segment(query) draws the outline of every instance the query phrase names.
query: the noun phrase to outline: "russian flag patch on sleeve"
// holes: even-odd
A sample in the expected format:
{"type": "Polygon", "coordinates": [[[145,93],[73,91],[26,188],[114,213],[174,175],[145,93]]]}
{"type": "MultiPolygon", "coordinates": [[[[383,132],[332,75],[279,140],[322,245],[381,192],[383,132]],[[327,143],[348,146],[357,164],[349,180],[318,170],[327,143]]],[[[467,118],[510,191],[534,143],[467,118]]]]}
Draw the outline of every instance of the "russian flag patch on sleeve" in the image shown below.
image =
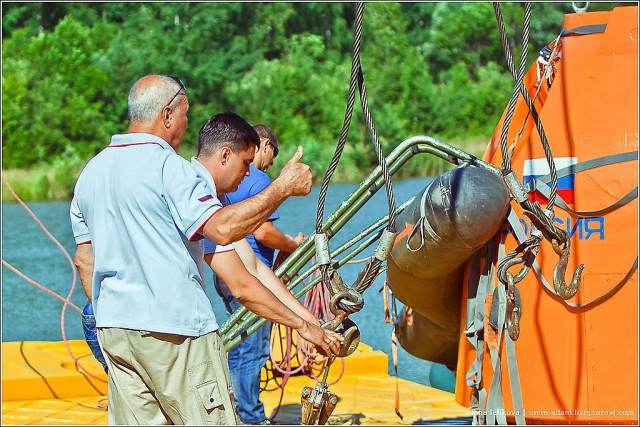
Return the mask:
{"type": "Polygon", "coordinates": [[[199,201],[204,202],[213,199],[213,196],[210,194],[205,194],[198,197],[197,198],[199,201]]]}
{"type": "MultiPolygon", "coordinates": [[[[540,158],[538,159],[528,159],[524,160],[523,178],[523,183],[525,186],[530,182],[541,177],[549,174],[550,170],[546,158],[540,158]]],[[[570,173],[558,178],[558,184],[557,195],[563,199],[567,204],[574,204],[575,173],[570,173]]],[[[563,169],[573,165],[577,165],[578,157],[560,157],[554,159],[554,163],[557,170],[563,169]]],[[[537,201],[541,203],[547,203],[548,199],[537,190],[528,194],[529,198],[532,202],[537,201]]],[[[549,182],[548,187],[552,186],[549,182]]]]}

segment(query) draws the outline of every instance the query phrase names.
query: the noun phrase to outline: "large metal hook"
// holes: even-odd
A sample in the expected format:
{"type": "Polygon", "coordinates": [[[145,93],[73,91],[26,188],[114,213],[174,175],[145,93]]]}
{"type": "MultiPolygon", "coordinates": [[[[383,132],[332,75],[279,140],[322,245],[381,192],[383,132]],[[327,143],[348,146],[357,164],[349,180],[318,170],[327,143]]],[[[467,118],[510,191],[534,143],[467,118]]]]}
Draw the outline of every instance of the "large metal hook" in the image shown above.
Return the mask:
{"type": "Polygon", "coordinates": [[[506,281],[502,290],[499,286],[494,289],[492,302],[488,320],[490,325],[498,331],[501,326],[505,326],[512,341],[516,341],[519,337],[520,333],[520,322],[522,314],[522,303],[519,289],[515,286],[514,277],[508,270],[506,273],[506,281]],[[505,310],[504,325],[499,325],[500,297],[500,292],[506,292],[505,310]]]}
{"type": "Polygon", "coordinates": [[[554,251],[561,256],[554,270],[553,281],[555,290],[558,296],[564,300],[567,300],[573,297],[577,293],[581,280],[581,275],[585,265],[581,264],[578,266],[572,277],[571,281],[568,286],[565,281],[565,277],[569,255],[570,241],[568,238],[563,248],[561,248],[557,240],[553,239],[551,241],[554,251]]]}

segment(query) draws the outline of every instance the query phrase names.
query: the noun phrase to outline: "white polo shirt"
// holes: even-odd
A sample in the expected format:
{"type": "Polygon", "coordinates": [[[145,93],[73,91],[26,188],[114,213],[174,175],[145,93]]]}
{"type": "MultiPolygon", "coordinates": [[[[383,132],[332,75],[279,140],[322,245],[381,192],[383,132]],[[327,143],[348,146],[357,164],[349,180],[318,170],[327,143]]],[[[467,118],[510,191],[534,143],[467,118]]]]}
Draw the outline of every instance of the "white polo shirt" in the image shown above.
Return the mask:
{"type": "Polygon", "coordinates": [[[77,244],[90,241],[95,255],[92,290],[93,303],[97,327],[114,327],[191,336],[199,336],[216,330],[218,325],[209,300],[204,291],[201,245],[192,243],[202,237],[197,232],[202,226],[222,205],[203,179],[196,174],[189,162],[178,155],[165,140],[150,134],[135,133],[113,136],[110,145],[90,161],[83,170],[76,185],[70,211],[71,224],[77,244]]]}

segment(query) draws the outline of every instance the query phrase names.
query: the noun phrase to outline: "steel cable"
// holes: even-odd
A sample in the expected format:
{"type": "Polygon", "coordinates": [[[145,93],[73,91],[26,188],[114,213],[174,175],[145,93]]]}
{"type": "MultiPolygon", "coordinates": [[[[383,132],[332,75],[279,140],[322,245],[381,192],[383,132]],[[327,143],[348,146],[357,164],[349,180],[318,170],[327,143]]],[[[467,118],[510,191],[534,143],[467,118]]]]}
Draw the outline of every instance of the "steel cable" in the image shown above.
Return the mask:
{"type": "MultiPolygon", "coordinates": [[[[324,177],[320,190],[316,223],[316,235],[323,234],[322,225],[322,219],[324,215],[324,208],[329,181],[336,169],[342,153],[345,146],[352,116],[355,97],[355,85],[358,84],[361,104],[367,126],[372,138],[379,164],[383,173],[389,209],[389,223],[387,228],[390,233],[395,233],[395,222],[397,215],[394,195],[387,163],[382,150],[368,105],[366,94],[366,88],[360,58],[362,31],[362,21],[365,3],[358,3],[356,18],[354,26],[354,42],[352,63],[348,101],[341,135],[331,162],[324,177]]],[[[367,267],[363,278],[351,288],[360,293],[367,289],[378,274],[383,261],[373,260],[367,267]]],[[[352,301],[344,300],[338,304],[349,312],[354,312],[360,310],[363,302],[354,305],[352,301]]],[[[320,269],[323,281],[329,288],[334,289],[330,284],[329,264],[323,264],[320,269]]]]}
{"type": "Polygon", "coordinates": [[[361,103],[366,122],[372,138],[375,147],[379,165],[382,169],[389,208],[389,223],[388,230],[393,233],[396,231],[395,222],[397,216],[395,198],[393,192],[391,180],[389,173],[386,159],[384,156],[375,128],[368,105],[366,95],[366,87],[362,70],[360,67],[359,79],[358,79],[361,103]]]}
{"type": "Polygon", "coordinates": [[[342,152],[345,147],[352,116],[355,97],[355,93],[359,68],[359,59],[361,44],[361,39],[362,21],[364,9],[364,2],[358,3],[358,5],[354,29],[354,40],[352,64],[349,91],[347,105],[341,134],[331,162],[326,172],[320,189],[317,214],[316,223],[316,234],[323,234],[322,221],[324,214],[325,203],[329,182],[338,165],[342,152]]]}
{"type": "MultiPolygon", "coordinates": [[[[514,63],[508,44],[508,40],[500,7],[498,2],[492,2],[500,33],[502,46],[507,62],[509,70],[516,82],[517,89],[521,92],[530,110],[540,137],[547,161],[549,165],[551,180],[551,189],[546,210],[552,213],[556,198],[558,181],[556,168],[545,131],[537,111],[529,94],[522,83],[519,75],[523,72],[522,68],[526,62],[522,60],[526,55],[529,33],[531,10],[531,2],[525,3],[525,12],[523,26],[523,39],[520,66],[521,68],[520,73],[516,74],[514,63]]],[[[506,145],[506,132],[504,128],[509,128],[503,124],[504,141],[501,133],[501,148],[503,156],[503,169],[511,171],[510,163],[505,165],[505,160],[509,158],[506,145]]],[[[514,96],[518,92],[514,90],[514,96]]]]}
{"type": "MultiPolygon", "coordinates": [[[[322,221],[324,214],[325,203],[329,182],[336,169],[345,146],[350,126],[353,110],[358,73],[360,68],[359,59],[361,44],[362,21],[365,4],[362,2],[358,4],[354,29],[354,40],[351,72],[348,99],[342,130],[334,155],[323,179],[319,195],[316,223],[316,234],[319,235],[323,234],[322,225],[322,221]]],[[[323,282],[328,286],[330,282],[328,265],[321,265],[320,269],[323,282]]]]}

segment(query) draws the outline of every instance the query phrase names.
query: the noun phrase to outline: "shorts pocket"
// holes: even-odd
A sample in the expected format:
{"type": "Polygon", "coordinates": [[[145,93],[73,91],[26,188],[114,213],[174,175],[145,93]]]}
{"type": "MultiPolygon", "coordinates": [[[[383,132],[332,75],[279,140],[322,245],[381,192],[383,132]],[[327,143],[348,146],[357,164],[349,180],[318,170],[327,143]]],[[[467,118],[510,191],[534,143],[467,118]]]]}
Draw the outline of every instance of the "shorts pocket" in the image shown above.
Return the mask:
{"type": "Polygon", "coordinates": [[[217,381],[213,381],[211,382],[205,383],[198,386],[196,388],[198,395],[204,407],[208,411],[210,411],[217,407],[223,407],[223,401],[219,389],[217,381]]]}
{"type": "Polygon", "coordinates": [[[216,380],[214,367],[212,362],[208,362],[203,364],[189,368],[188,373],[191,386],[195,389],[197,398],[204,409],[205,414],[210,414],[216,408],[224,410],[224,400],[220,389],[219,382],[216,380]]]}

